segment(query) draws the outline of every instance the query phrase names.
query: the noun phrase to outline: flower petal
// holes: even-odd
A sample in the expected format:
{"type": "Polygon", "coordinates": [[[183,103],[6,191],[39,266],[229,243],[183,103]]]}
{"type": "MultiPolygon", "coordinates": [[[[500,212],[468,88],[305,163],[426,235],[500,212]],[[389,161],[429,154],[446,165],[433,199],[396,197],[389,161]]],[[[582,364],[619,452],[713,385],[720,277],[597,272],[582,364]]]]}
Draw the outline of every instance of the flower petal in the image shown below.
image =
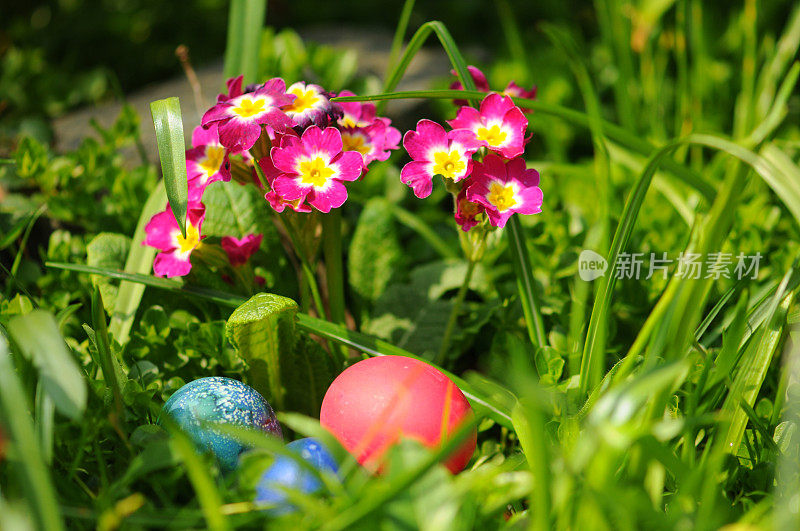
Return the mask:
{"type": "Polygon", "coordinates": [[[401,182],[411,187],[416,197],[421,198],[428,197],[432,191],[432,182],[433,176],[430,169],[431,163],[424,161],[413,161],[406,164],[401,171],[401,182]]]}
{"type": "Polygon", "coordinates": [[[190,271],[192,266],[189,257],[190,253],[186,253],[180,254],[174,251],[160,252],[154,260],[153,268],[155,276],[164,277],[186,276],[190,271]]]}
{"type": "Polygon", "coordinates": [[[307,196],[307,202],[323,213],[328,213],[331,209],[340,207],[347,200],[347,191],[345,185],[335,180],[330,180],[327,187],[323,189],[315,189],[307,196]]]}

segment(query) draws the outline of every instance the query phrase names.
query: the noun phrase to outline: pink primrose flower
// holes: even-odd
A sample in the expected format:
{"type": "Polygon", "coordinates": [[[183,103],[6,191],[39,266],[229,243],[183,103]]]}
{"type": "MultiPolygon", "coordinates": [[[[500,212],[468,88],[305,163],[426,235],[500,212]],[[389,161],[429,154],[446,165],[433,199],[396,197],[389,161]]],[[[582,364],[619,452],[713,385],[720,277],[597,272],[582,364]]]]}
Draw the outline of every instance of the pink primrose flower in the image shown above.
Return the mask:
{"type": "Polygon", "coordinates": [[[294,101],[281,109],[293,120],[293,126],[303,128],[313,125],[320,127],[327,127],[331,122],[331,115],[341,113],[340,105],[332,103],[322,87],[318,85],[302,82],[296,82],[286,89],[287,94],[296,96],[294,101]]]}
{"type": "MultiPolygon", "coordinates": [[[[278,131],[284,131],[293,126],[293,121],[280,109],[294,102],[295,96],[286,94],[284,81],[279,78],[274,78],[252,91],[219,102],[205,113],[201,121],[203,128],[210,128],[212,124],[217,123],[220,143],[230,151],[241,151],[248,150],[255,144],[262,132],[262,126],[278,131]]],[[[237,93],[235,84],[231,89],[231,94],[237,93]]]]}
{"type": "Polygon", "coordinates": [[[229,163],[229,154],[219,141],[216,123],[206,129],[198,127],[194,130],[192,140],[193,148],[186,151],[186,162],[188,182],[188,201],[193,202],[200,201],[205,188],[210,184],[217,181],[230,181],[231,177],[229,163]]]}
{"type": "Polygon", "coordinates": [[[230,236],[226,236],[221,239],[221,246],[228,256],[230,263],[234,266],[239,266],[245,264],[249,259],[259,248],[263,238],[263,234],[250,234],[240,239],[230,236]]]}
{"type": "Polygon", "coordinates": [[[273,147],[271,151],[272,164],[282,173],[273,180],[272,187],[276,194],[286,201],[294,201],[305,197],[309,204],[318,210],[325,213],[342,205],[348,196],[344,182],[359,179],[363,168],[363,159],[359,153],[351,151],[344,151],[341,133],[336,128],[330,127],[322,129],[312,125],[302,133],[302,137],[284,136],[280,147],[273,147]]]}
{"type": "MultiPolygon", "coordinates": [[[[483,92],[489,92],[490,90],[487,78],[481,70],[474,66],[468,64],[467,68],[475,84],[477,90],[483,92]]],[[[457,72],[455,70],[451,70],[451,74],[458,78],[450,84],[450,89],[459,90],[464,90],[463,86],[457,76],[457,72]]],[[[454,103],[459,106],[465,106],[469,104],[467,100],[454,100],[454,103]]]]}
{"type": "Polygon", "coordinates": [[[441,175],[445,178],[457,182],[467,177],[472,170],[472,155],[481,145],[470,130],[458,129],[448,132],[439,124],[430,120],[424,119],[418,122],[417,129],[406,132],[403,141],[403,145],[413,160],[401,169],[401,181],[410,186],[417,197],[422,198],[429,196],[432,190],[432,183],[434,175],[441,175]]]}
{"type": "Polygon", "coordinates": [[[505,163],[498,155],[488,154],[481,163],[476,163],[466,191],[466,200],[483,206],[491,224],[498,227],[504,227],[509,217],[514,213],[533,214],[540,212],[543,198],[539,183],[539,173],[535,170],[526,168],[525,162],[520,156],[505,163]]]}
{"type": "Polygon", "coordinates": [[[458,194],[456,201],[456,207],[455,220],[462,230],[466,232],[479,223],[478,216],[486,211],[482,204],[470,202],[467,198],[467,190],[472,180],[471,176],[465,183],[465,185],[458,194]]]}
{"type": "Polygon", "coordinates": [[[447,122],[455,129],[466,129],[471,130],[482,146],[499,153],[509,159],[523,154],[525,139],[524,134],[528,123],[520,109],[514,105],[510,97],[495,93],[491,93],[484,98],[480,106],[480,111],[468,106],[464,106],[459,109],[456,118],[447,122]]]}
{"type": "Polygon", "coordinates": [[[186,230],[186,237],[184,238],[169,206],[165,210],[153,216],[145,228],[146,235],[143,245],[148,245],[160,250],[154,261],[153,268],[156,276],[166,277],[185,276],[190,272],[192,266],[190,260],[191,253],[200,246],[202,237],[200,231],[205,215],[205,206],[201,203],[197,202],[188,204],[186,230]]]}

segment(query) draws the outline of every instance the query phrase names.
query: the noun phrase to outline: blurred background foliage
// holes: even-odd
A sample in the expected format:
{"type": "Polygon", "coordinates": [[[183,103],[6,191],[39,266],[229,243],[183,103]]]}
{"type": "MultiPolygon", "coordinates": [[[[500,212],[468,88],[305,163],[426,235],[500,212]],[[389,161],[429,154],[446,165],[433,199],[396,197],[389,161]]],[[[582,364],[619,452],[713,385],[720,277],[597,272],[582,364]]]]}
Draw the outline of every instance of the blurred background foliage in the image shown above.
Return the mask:
{"type": "MultiPolygon", "coordinates": [[[[182,75],[174,51],[179,44],[188,46],[195,67],[221,60],[225,44],[227,8],[226,0],[198,0],[174,2],[155,0],[37,0],[29,2],[5,2],[0,19],[0,156],[6,156],[14,148],[14,139],[26,134],[47,142],[53,139],[48,120],[77,107],[128,93],[151,83],[182,75]]],[[[417,3],[410,22],[411,29],[433,18],[444,21],[462,48],[477,47],[492,56],[494,76],[499,79],[515,78],[519,82],[536,82],[543,90],[566,91],[576,104],[580,102],[577,92],[571,90],[572,80],[569,69],[539,28],[541,21],[566,26],[592,46],[589,59],[596,73],[601,97],[609,95],[618,76],[612,53],[604,44],[594,3],[584,0],[560,0],[491,2],[483,0],[443,0],[417,3]],[[509,33],[502,20],[503,11],[512,12],[528,50],[533,72],[547,73],[527,80],[527,69],[514,62],[513,43],[509,54],[509,33]]],[[[364,8],[364,3],[357,0],[291,2],[287,0],[273,0],[268,3],[267,23],[275,29],[327,25],[379,30],[392,34],[403,2],[392,0],[364,8]]],[[[738,55],[741,32],[737,31],[742,13],[725,1],[703,2],[703,28],[710,55],[721,60],[707,65],[709,78],[729,80],[730,92],[715,95],[720,109],[730,108],[730,100],[739,88],[738,73],[723,61],[738,55]]],[[[628,9],[633,21],[632,46],[645,42],[649,34],[652,9],[667,11],[672,2],[631,2],[628,9]]],[[[758,16],[758,33],[782,26],[791,1],[760,2],[758,16]]],[[[667,50],[675,48],[676,34],[670,26],[676,16],[670,14],[660,21],[658,46],[667,50]]],[[[662,67],[674,74],[675,63],[665,63],[662,67]]],[[[731,117],[707,114],[723,122],[731,117]]]]}

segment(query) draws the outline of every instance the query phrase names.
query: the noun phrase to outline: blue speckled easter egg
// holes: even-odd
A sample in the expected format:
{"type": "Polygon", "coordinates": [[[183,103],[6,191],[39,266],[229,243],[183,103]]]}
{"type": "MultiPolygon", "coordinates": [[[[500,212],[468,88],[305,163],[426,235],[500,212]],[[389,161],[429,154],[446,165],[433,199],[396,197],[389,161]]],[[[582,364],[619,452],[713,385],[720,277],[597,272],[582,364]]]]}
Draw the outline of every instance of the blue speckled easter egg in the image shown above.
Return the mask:
{"type": "Polygon", "coordinates": [[[175,392],[164,405],[163,412],[171,416],[193,440],[201,448],[209,450],[215,454],[224,470],[232,470],[236,465],[239,454],[248,448],[231,438],[201,424],[208,422],[222,423],[262,430],[280,438],[282,434],[280,426],[270,405],[256,390],[239,381],[224,377],[205,377],[188,383],[175,392]]]}
{"type": "MultiPolygon", "coordinates": [[[[322,484],[318,478],[291,458],[278,455],[273,463],[263,474],[256,488],[255,502],[273,505],[269,512],[276,515],[288,513],[295,509],[294,505],[288,502],[286,493],[283,488],[293,489],[305,493],[311,493],[316,492],[322,488],[322,484]]],[[[328,450],[316,438],[304,438],[287,444],[287,448],[298,455],[317,469],[323,472],[338,473],[338,465],[328,450]]]]}

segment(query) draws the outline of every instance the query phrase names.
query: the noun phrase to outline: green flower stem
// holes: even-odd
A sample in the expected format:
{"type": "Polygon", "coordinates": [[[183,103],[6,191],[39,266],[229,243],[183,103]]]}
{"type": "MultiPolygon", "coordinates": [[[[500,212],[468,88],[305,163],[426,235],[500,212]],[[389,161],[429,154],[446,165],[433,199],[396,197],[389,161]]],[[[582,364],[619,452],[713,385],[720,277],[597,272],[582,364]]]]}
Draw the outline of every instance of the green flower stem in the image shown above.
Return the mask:
{"type": "Polygon", "coordinates": [[[477,261],[471,258],[469,258],[468,265],[463,282],[458,292],[448,319],[440,350],[434,360],[434,364],[443,365],[450,347],[455,326],[473,274],[477,261]]]}
{"type": "Polygon", "coordinates": [[[342,251],[341,231],[342,224],[341,211],[333,210],[326,215],[322,216],[323,242],[323,251],[326,268],[331,321],[341,324],[345,322],[345,308],[342,251]]]}
{"type": "Polygon", "coordinates": [[[254,157],[254,167],[260,182],[264,190],[266,191],[270,189],[268,182],[264,173],[259,163],[259,159],[255,157],[255,153],[251,149],[251,153],[254,157]]]}
{"type": "MultiPolygon", "coordinates": [[[[322,225],[323,251],[326,268],[326,277],[330,317],[333,322],[345,325],[346,308],[344,290],[342,247],[342,223],[341,212],[337,209],[327,214],[322,216],[322,225]]],[[[340,352],[342,362],[347,359],[349,355],[347,347],[337,344],[332,347],[340,352]]]]}
{"type": "Polygon", "coordinates": [[[310,290],[314,304],[318,314],[321,318],[325,318],[326,315],[320,294],[318,285],[314,271],[303,250],[292,225],[290,221],[283,218],[283,216],[275,214],[276,221],[282,226],[289,237],[295,252],[299,259],[301,264],[301,270],[310,290]]]}

